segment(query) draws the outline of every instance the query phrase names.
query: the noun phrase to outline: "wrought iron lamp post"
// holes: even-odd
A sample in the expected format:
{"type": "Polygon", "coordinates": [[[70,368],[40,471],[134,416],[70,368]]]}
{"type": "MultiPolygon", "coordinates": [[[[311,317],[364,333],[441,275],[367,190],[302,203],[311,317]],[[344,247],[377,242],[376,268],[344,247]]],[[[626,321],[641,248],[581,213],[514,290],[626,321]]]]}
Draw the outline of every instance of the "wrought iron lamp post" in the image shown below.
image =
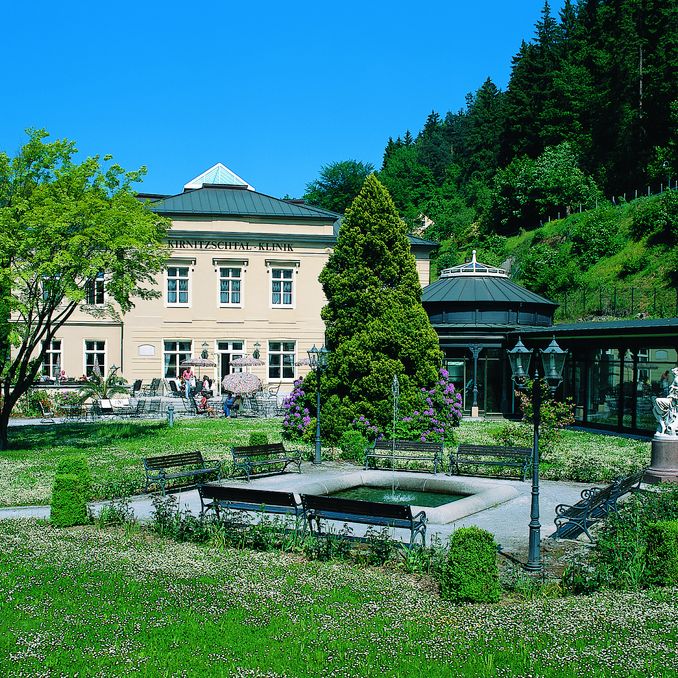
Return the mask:
{"type": "MultiPolygon", "coordinates": [[[[533,422],[534,426],[533,439],[531,506],[529,532],[528,560],[526,566],[527,571],[541,571],[542,565],[540,550],[539,493],[539,429],[541,413],[541,397],[539,361],[535,359],[532,392],[533,422]]],[[[536,349],[535,357],[540,354],[544,377],[553,396],[562,380],[562,374],[567,352],[559,347],[554,337],[550,345],[545,349],[536,349]]],[[[530,359],[533,353],[532,349],[527,349],[519,338],[515,347],[507,351],[512,371],[512,378],[518,388],[522,388],[526,382],[529,375],[529,369],[530,359]]]]}
{"type": "Polygon", "coordinates": [[[321,413],[320,396],[321,376],[322,372],[326,369],[329,351],[323,346],[319,349],[314,345],[308,352],[309,366],[316,372],[316,427],[314,464],[319,464],[322,462],[321,451],[321,436],[320,421],[321,413]]]}

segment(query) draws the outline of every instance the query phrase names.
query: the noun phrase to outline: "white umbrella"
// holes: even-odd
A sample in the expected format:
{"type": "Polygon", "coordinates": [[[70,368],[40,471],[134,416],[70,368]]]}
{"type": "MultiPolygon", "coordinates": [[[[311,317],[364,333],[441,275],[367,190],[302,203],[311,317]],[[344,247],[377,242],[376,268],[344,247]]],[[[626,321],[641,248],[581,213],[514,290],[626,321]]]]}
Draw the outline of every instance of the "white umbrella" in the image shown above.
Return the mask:
{"type": "Polygon", "coordinates": [[[246,355],[243,357],[234,359],[229,363],[233,366],[241,367],[244,366],[260,366],[266,364],[261,360],[248,355],[246,355]]]}
{"type": "Polygon", "coordinates": [[[249,373],[234,373],[225,376],[221,383],[224,390],[236,394],[242,395],[251,394],[260,391],[262,387],[262,381],[256,375],[249,373]]]}
{"type": "Polygon", "coordinates": [[[199,357],[195,357],[193,358],[189,358],[180,362],[181,366],[211,367],[216,367],[216,363],[211,360],[199,357]]]}
{"type": "Polygon", "coordinates": [[[302,358],[300,359],[293,364],[296,366],[309,366],[310,362],[308,358],[302,358]]]}

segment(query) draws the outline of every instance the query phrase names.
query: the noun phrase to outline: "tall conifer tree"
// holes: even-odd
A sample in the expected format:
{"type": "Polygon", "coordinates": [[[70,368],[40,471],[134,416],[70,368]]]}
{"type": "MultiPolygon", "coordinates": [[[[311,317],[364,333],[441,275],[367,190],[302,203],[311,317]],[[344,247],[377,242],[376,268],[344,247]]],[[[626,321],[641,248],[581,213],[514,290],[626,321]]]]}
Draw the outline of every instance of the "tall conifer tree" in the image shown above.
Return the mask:
{"type": "Polygon", "coordinates": [[[322,312],[326,327],[326,343],[331,352],[328,370],[323,379],[325,435],[332,439],[338,438],[354,417],[362,414],[383,429],[389,421],[391,384],[394,374],[399,376],[402,404],[414,403],[418,388],[431,384],[436,378],[441,356],[437,337],[421,304],[421,287],[405,227],[387,190],[372,174],[346,213],[335,248],[319,278],[328,301],[322,312]]]}

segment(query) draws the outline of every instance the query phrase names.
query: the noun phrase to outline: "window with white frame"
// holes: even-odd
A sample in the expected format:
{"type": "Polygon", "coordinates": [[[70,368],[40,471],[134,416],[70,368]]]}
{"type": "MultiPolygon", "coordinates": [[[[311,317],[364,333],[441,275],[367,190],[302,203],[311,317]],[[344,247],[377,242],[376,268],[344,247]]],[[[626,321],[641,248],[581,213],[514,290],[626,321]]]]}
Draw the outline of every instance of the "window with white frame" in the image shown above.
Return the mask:
{"type": "Polygon", "coordinates": [[[188,359],[192,356],[192,341],[188,340],[164,340],[164,347],[163,355],[164,375],[165,378],[176,378],[180,376],[181,362],[188,359]]]}
{"type": "Polygon", "coordinates": [[[106,374],[106,344],[105,340],[85,340],[85,374],[88,378],[97,372],[101,377],[106,374]]]}
{"type": "Polygon", "coordinates": [[[62,347],[62,341],[56,339],[49,342],[43,342],[43,347],[46,349],[44,355],[42,366],[42,375],[51,378],[57,378],[60,374],[62,362],[62,355],[61,351],[62,347]]]}
{"type": "Polygon", "coordinates": [[[85,287],[85,303],[89,305],[98,306],[104,305],[104,295],[105,291],[104,286],[104,275],[102,271],[93,279],[88,282],[85,287]]]}
{"type": "Polygon", "coordinates": [[[219,267],[219,303],[223,306],[237,306],[241,305],[242,280],[242,269],[238,267],[219,267]]]}
{"type": "Polygon", "coordinates": [[[293,380],[295,377],[295,357],[296,341],[268,341],[268,374],[269,380],[293,380]]]}
{"type": "Polygon", "coordinates": [[[292,307],[294,304],[294,269],[290,268],[271,268],[271,304],[275,307],[292,307]]]}
{"type": "Polygon", "coordinates": [[[167,268],[167,305],[185,306],[189,305],[189,266],[171,266],[167,268]]]}

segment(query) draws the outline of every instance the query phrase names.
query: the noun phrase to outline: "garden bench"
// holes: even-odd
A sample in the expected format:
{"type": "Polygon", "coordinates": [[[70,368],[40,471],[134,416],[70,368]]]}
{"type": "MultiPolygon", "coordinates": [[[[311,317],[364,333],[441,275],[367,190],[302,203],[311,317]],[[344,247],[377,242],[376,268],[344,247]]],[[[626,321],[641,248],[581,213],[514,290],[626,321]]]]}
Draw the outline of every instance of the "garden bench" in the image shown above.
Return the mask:
{"type": "Polygon", "coordinates": [[[285,449],[282,443],[272,443],[272,444],[232,447],[232,453],[234,469],[243,471],[249,482],[252,475],[264,475],[284,473],[288,465],[296,465],[297,471],[301,474],[301,451],[289,451],[285,449]],[[283,465],[281,469],[276,470],[274,467],[283,465]],[[263,469],[256,472],[255,469],[263,469]]]}
{"type": "Polygon", "coordinates": [[[221,479],[221,463],[217,460],[204,460],[200,451],[144,458],[143,462],[146,475],[145,491],[148,492],[150,485],[156,484],[160,487],[163,497],[166,493],[166,486],[168,481],[185,478],[195,479],[197,483],[209,475],[217,474],[217,478],[221,479]]]}
{"type": "Polygon", "coordinates": [[[427,519],[425,511],[421,511],[414,516],[410,505],[403,505],[312,495],[301,495],[302,504],[312,533],[322,536],[321,520],[327,520],[338,521],[342,523],[354,523],[408,529],[410,533],[409,545],[413,546],[417,538],[421,538],[421,545],[425,546],[426,526],[427,519]]]}
{"type": "Polygon", "coordinates": [[[556,530],[550,537],[556,539],[575,539],[584,532],[590,541],[595,542],[588,530],[591,526],[608,515],[611,511],[616,510],[616,504],[618,499],[628,493],[640,491],[640,484],[645,472],[645,468],[629,476],[617,479],[605,488],[589,488],[582,491],[580,500],[574,505],[559,504],[555,509],[556,515],[555,520],[556,530]]]}
{"type": "MultiPolygon", "coordinates": [[[[371,459],[376,470],[379,466],[380,461],[402,461],[409,462],[416,461],[433,462],[433,473],[437,475],[438,467],[442,468],[443,448],[443,443],[399,440],[393,441],[378,441],[366,451],[364,468],[368,470],[371,459]]],[[[397,470],[395,464],[391,464],[393,470],[397,470]]]]}
{"type": "Polygon", "coordinates": [[[198,487],[201,503],[201,516],[210,510],[214,510],[218,519],[221,515],[221,510],[232,511],[252,511],[279,514],[292,515],[300,519],[304,513],[303,505],[298,504],[294,494],[290,492],[264,490],[238,486],[225,486],[210,484],[203,484],[198,487]]]}
{"type": "Polygon", "coordinates": [[[527,469],[532,453],[532,449],[524,447],[462,444],[458,446],[456,453],[451,451],[449,460],[450,472],[460,475],[460,465],[468,464],[475,466],[505,467],[519,469],[519,476],[521,480],[525,480],[527,469]]]}

